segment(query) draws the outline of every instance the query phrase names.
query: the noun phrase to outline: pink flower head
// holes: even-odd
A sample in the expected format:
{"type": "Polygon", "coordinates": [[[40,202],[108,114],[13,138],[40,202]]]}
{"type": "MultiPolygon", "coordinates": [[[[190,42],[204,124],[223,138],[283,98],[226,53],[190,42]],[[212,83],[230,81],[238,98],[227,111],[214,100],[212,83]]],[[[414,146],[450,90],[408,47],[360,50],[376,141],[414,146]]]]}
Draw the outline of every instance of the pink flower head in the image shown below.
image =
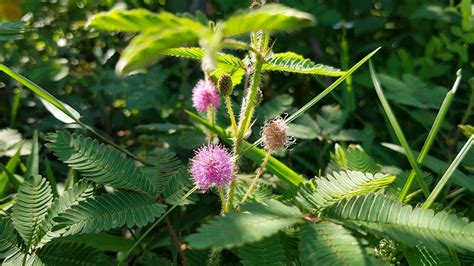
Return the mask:
{"type": "Polygon", "coordinates": [[[192,159],[190,171],[195,184],[199,188],[205,190],[209,190],[210,187],[214,186],[223,187],[229,184],[234,175],[234,166],[231,154],[229,153],[227,149],[220,145],[212,144],[208,144],[197,151],[193,159],[192,159]]]}
{"type": "Polygon", "coordinates": [[[193,105],[199,112],[207,112],[211,106],[215,109],[217,109],[219,105],[219,97],[218,92],[214,85],[211,81],[200,80],[193,89],[193,93],[192,97],[193,105]]]}

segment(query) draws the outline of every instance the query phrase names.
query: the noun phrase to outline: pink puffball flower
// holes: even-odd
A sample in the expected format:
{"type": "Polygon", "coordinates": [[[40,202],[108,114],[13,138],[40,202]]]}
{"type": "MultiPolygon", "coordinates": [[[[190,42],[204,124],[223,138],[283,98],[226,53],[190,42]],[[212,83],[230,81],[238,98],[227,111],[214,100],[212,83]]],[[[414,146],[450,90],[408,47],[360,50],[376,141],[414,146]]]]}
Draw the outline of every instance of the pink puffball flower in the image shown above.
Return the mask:
{"type": "Polygon", "coordinates": [[[224,187],[230,183],[234,176],[234,164],[230,152],[222,146],[217,144],[208,144],[208,145],[201,147],[196,153],[194,157],[191,161],[190,173],[194,182],[197,187],[203,190],[209,190],[212,186],[224,187]]]}
{"type": "Polygon", "coordinates": [[[211,106],[215,109],[217,109],[220,103],[219,99],[219,95],[217,90],[214,85],[211,81],[200,80],[193,89],[192,99],[194,107],[200,112],[207,112],[211,106]]]}

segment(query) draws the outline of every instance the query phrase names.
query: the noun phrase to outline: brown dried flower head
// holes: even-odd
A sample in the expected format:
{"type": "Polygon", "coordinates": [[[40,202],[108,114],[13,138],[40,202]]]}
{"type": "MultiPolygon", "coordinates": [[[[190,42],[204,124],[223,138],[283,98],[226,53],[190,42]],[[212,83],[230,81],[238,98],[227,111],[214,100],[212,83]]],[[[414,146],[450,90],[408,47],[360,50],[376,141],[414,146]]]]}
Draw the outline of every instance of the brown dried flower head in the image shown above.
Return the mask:
{"type": "Polygon", "coordinates": [[[262,132],[263,141],[265,150],[276,150],[285,149],[295,141],[288,135],[288,127],[285,122],[285,120],[280,116],[270,121],[267,121],[263,127],[262,132]]]}

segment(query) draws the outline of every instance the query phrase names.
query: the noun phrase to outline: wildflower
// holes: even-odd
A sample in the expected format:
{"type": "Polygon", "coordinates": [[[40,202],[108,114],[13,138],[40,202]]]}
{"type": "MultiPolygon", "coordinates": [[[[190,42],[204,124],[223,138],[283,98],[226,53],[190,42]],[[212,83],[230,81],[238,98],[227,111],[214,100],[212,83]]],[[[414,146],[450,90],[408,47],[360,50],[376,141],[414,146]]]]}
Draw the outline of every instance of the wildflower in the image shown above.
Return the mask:
{"type": "Polygon", "coordinates": [[[217,109],[219,105],[219,96],[217,91],[214,85],[211,81],[200,80],[193,89],[193,93],[192,97],[193,105],[199,112],[207,112],[211,107],[217,109]]]}
{"type": "Polygon", "coordinates": [[[278,150],[287,148],[291,144],[295,141],[288,135],[288,127],[282,117],[278,117],[270,121],[267,121],[263,127],[262,132],[263,141],[265,150],[270,151],[278,150]]]}
{"type": "Polygon", "coordinates": [[[229,153],[227,149],[220,145],[212,144],[208,144],[197,151],[191,163],[190,171],[194,182],[197,187],[204,190],[209,190],[212,186],[223,187],[227,185],[232,181],[234,174],[234,165],[231,154],[229,153]]]}

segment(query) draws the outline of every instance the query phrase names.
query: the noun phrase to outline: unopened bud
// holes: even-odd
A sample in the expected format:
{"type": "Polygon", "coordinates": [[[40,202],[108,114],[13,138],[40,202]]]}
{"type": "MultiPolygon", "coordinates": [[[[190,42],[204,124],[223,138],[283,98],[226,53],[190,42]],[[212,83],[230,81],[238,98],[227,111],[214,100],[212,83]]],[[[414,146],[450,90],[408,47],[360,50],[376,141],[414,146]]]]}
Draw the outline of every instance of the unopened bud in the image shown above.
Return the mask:
{"type": "Polygon", "coordinates": [[[233,84],[231,76],[227,74],[222,74],[219,78],[218,83],[218,87],[219,93],[223,96],[230,96],[233,90],[233,84]]]}

